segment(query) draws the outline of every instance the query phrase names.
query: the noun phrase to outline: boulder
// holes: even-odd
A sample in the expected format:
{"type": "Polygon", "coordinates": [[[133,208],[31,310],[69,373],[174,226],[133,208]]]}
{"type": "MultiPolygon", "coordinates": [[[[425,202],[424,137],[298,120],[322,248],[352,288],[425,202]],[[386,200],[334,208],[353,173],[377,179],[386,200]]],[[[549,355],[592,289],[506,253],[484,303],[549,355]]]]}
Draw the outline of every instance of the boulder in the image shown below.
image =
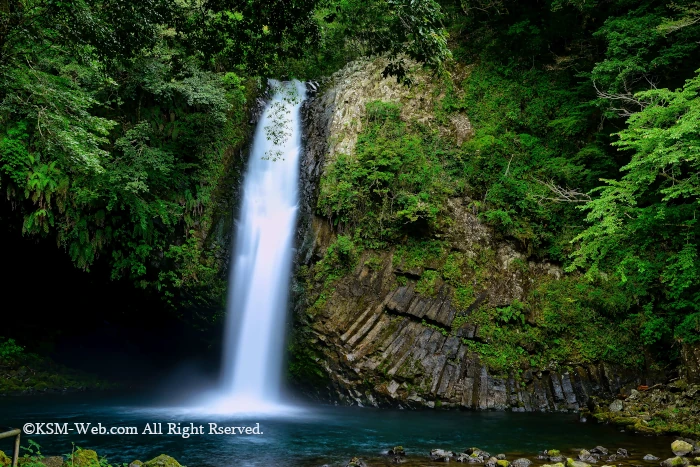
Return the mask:
{"type": "Polygon", "coordinates": [[[689,464],[688,460],[682,457],[673,457],[675,458],[670,458],[663,461],[659,464],[663,467],[685,467],[689,465],[689,464]]]}
{"type": "Polygon", "coordinates": [[[505,459],[503,459],[497,461],[497,467],[510,467],[510,462],[505,459]]]}
{"type": "Polygon", "coordinates": [[[512,462],[512,466],[515,467],[529,467],[532,463],[533,462],[526,458],[519,458],[512,462]]]}
{"type": "Polygon", "coordinates": [[[143,467],[183,467],[175,459],[165,454],[161,454],[155,458],[148,461],[143,464],[142,463],[143,467]]]}
{"type": "Polygon", "coordinates": [[[454,456],[454,452],[440,449],[432,449],[430,452],[430,457],[434,460],[440,462],[449,462],[450,458],[454,456]]]}
{"type": "Polygon", "coordinates": [[[361,459],[357,457],[353,457],[346,465],[346,467],[367,467],[367,464],[361,459]]]}
{"type": "Polygon", "coordinates": [[[72,458],[66,462],[73,467],[99,467],[99,461],[97,453],[93,450],[85,449],[78,449],[72,454],[72,458]]]}
{"type": "Polygon", "coordinates": [[[64,460],[62,456],[48,456],[50,457],[45,457],[41,459],[41,463],[46,467],[62,467],[64,464],[64,460]]]}
{"type": "Polygon", "coordinates": [[[629,454],[627,450],[623,448],[619,448],[616,452],[617,456],[622,457],[629,457],[629,454]]]}
{"type": "Polygon", "coordinates": [[[622,401],[618,399],[614,401],[609,405],[609,410],[612,412],[619,412],[623,410],[624,409],[624,405],[622,401]]]}
{"type": "Polygon", "coordinates": [[[561,452],[558,450],[556,449],[546,450],[545,453],[546,455],[552,457],[556,457],[561,455],[561,452]]]}
{"type": "Polygon", "coordinates": [[[601,446],[596,446],[596,447],[590,450],[590,452],[594,454],[606,455],[610,452],[605,447],[601,446]]]}
{"type": "Polygon", "coordinates": [[[401,456],[405,456],[405,451],[403,447],[401,446],[396,446],[391,449],[388,452],[389,455],[401,456]]]}
{"type": "Polygon", "coordinates": [[[571,458],[567,458],[566,463],[566,467],[590,467],[590,464],[587,463],[582,461],[576,461],[571,458]]]}
{"type": "Polygon", "coordinates": [[[499,453],[501,454],[497,454],[496,457],[497,460],[506,460],[506,458],[505,454],[499,453]]]}
{"type": "Polygon", "coordinates": [[[659,459],[659,458],[650,454],[648,454],[643,457],[643,460],[648,461],[658,461],[659,459]]]}
{"type": "Polygon", "coordinates": [[[496,457],[489,457],[485,462],[485,466],[488,467],[496,467],[499,459],[496,457]]]}
{"type": "Polygon", "coordinates": [[[681,440],[675,440],[671,445],[671,449],[676,456],[685,456],[693,451],[693,445],[685,441],[681,440]]]}

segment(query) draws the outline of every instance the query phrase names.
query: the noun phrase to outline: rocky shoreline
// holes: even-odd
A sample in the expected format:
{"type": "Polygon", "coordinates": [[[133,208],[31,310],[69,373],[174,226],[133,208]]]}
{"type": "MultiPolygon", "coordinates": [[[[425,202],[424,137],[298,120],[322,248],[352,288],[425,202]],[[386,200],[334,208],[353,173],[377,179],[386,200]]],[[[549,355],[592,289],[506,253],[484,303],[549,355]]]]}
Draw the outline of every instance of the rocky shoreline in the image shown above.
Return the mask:
{"type": "MultiPolygon", "coordinates": [[[[502,453],[494,455],[475,447],[458,452],[442,449],[433,449],[428,453],[409,456],[403,446],[397,446],[388,450],[383,460],[367,460],[357,457],[351,459],[344,467],[370,467],[378,465],[405,464],[406,466],[431,465],[438,463],[454,462],[476,464],[481,464],[488,467],[590,467],[599,464],[603,467],[610,467],[626,465],[637,467],[658,465],[662,467],[694,467],[700,465],[700,441],[689,439],[677,439],[670,445],[673,456],[663,460],[651,454],[630,453],[625,448],[610,449],[600,446],[589,449],[578,449],[568,454],[554,448],[543,451],[534,456],[534,461],[526,457],[520,457],[511,461],[502,453]]],[[[332,467],[327,464],[321,467],[332,467]]]]}
{"type": "Polygon", "coordinates": [[[667,384],[658,384],[651,387],[641,386],[621,396],[613,401],[594,401],[590,414],[598,421],[617,425],[628,431],[651,435],[668,434],[691,437],[700,437],[700,384],[689,384],[686,379],[678,379],[667,384]]]}
{"type": "MultiPolygon", "coordinates": [[[[392,465],[403,465],[407,467],[427,466],[453,462],[482,465],[486,467],[594,467],[598,465],[602,467],[626,466],[635,467],[700,467],[700,441],[681,437],[672,442],[669,457],[664,459],[648,453],[631,452],[624,448],[607,448],[599,445],[589,449],[576,449],[569,451],[549,449],[530,456],[508,455],[501,453],[493,454],[475,447],[470,447],[459,452],[445,449],[434,448],[429,452],[412,452],[402,446],[396,446],[385,451],[384,455],[377,457],[353,457],[348,462],[321,465],[320,467],[374,467],[392,465]]],[[[30,454],[25,454],[19,461],[19,466],[44,467],[112,467],[105,458],[100,458],[94,450],[78,449],[68,456],[42,456],[39,451],[29,448],[30,454]]],[[[125,467],[184,467],[175,458],[162,454],[146,462],[135,460],[127,464],[121,464],[125,467]]],[[[0,467],[7,467],[11,465],[10,458],[0,450],[0,467]]]]}

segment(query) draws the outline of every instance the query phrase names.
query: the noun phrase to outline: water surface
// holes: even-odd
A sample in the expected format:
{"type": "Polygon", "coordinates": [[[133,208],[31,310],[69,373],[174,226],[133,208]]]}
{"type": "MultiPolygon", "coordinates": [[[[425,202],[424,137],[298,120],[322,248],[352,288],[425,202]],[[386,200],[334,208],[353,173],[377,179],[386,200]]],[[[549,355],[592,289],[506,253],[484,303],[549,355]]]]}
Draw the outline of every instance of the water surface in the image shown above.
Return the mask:
{"type": "MultiPolygon", "coordinates": [[[[458,451],[474,446],[495,454],[506,453],[510,461],[523,454],[535,461],[537,451],[555,448],[571,456],[571,450],[602,445],[609,449],[626,448],[634,455],[623,464],[642,465],[659,465],[640,461],[644,454],[651,453],[663,459],[669,457],[671,439],[647,437],[622,432],[617,428],[595,423],[580,423],[576,414],[554,414],[428,410],[413,411],[350,407],[310,406],[293,410],[279,416],[222,415],[186,406],[158,406],[155,399],[110,396],[105,394],[73,394],[60,396],[0,397],[0,425],[20,426],[29,422],[56,422],[101,424],[105,427],[137,427],[139,435],[96,435],[71,432],[67,434],[23,436],[24,444],[31,438],[40,444],[45,455],[67,454],[73,445],[94,449],[114,464],[140,459],[144,461],[163,453],[173,456],[182,464],[191,467],[265,466],[300,467],[328,465],[343,467],[352,456],[364,457],[372,465],[389,465],[389,457],[382,457],[391,446],[402,445],[406,450],[411,466],[434,465],[427,456],[430,449],[440,448],[458,451]],[[261,435],[223,435],[209,434],[209,422],[223,426],[260,426],[261,435]],[[167,422],[204,427],[205,434],[187,437],[167,433],[167,422]],[[162,423],[164,434],[143,434],[146,424],[162,423]]],[[[0,449],[10,450],[12,443],[0,441],[0,449]]]]}

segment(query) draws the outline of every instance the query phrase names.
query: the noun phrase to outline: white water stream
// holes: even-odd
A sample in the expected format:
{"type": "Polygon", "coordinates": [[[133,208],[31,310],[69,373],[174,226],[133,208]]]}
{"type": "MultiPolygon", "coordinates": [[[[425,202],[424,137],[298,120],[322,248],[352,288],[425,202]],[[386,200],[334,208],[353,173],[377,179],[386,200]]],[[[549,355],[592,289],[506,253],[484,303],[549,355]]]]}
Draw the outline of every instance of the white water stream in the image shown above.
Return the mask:
{"type": "Polygon", "coordinates": [[[305,85],[297,81],[280,83],[272,80],[274,94],[257,126],[244,181],[242,203],[237,223],[231,267],[222,373],[223,396],[216,404],[220,411],[233,412],[274,412],[281,402],[283,359],[290,280],[298,204],[299,160],[301,144],[300,106],[305,96],[305,85]]]}

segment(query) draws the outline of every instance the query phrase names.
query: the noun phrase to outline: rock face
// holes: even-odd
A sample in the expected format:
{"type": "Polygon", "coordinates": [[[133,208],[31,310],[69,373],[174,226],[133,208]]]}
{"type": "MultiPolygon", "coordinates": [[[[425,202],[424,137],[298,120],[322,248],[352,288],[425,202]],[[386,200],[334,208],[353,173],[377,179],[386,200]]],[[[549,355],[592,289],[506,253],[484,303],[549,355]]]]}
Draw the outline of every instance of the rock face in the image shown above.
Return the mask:
{"type": "Polygon", "coordinates": [[[700,343],[693,344],[683,344],[682,349],[683,367],[685,370],[687,382],[700,384],[700,343]]]}
{"type": "MultiPolygon", "coordinates": [[[[620,392],[642,384],[638,376],[606,364],[572,365],[567,370],[531,369],[518,374],[492,374],[471,349],[474,343],[486,343],[475,324],[458,324],[479,305],[505,306],[524,297],[538,278],[558,279],[563,271],[553,264],[532,262],[507,241],[497,241],[495,234],[470,210],[467,198],[453,198],[448,201],[449,228],[441,234],[452,250],[470,254],[486,250],[492,259],[487,285],[466,311],[459,312],[451,302],[450,286],[442,285],[431,298],[418,292],[415,285],[423,270],[414,270],[401,263],[393,249],[380,252],[363,253],[350,273],[337,280],[319,310],[310,314],[298,295],[295,306],[295,333],[313,355],[308,359],[316,374],[323,374],[323,384],[302,388],[313,398],[351,405],[453,407],[523,411],[576,411],[595,396],[611,399],[620,392]]],[[[310,267],[321,259],[337,235],[329,221],[314,214],[319,179],[328,163],[339,153],[351,154],[360,131],[365,103],[375,100],[402,102],[402,113],[428,125],[440,90],[430,89],[429,79],[418,76],[419,93],[380,76],[385,64],[382,60],[355,62],[319,86],[310,86],[308,98],[303,107],[305,152],[301,165],[301,194],[298,265],[310,267]]],[[[459,142],[469,137],[472,131],[467,116],[460,115],[438,130],[447,132],[459,142]]]]}

